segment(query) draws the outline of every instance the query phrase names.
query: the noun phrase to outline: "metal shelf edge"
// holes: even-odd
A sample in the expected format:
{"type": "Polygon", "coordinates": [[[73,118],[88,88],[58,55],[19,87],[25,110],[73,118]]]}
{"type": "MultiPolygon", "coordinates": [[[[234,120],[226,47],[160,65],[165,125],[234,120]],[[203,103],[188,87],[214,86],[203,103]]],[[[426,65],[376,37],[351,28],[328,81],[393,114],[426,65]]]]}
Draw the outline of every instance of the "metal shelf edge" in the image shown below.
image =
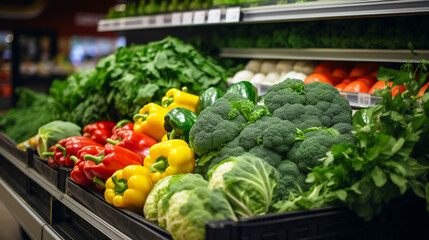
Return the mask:
{"type": "Polygon", "coordinates": [[[309,60],[328,60],[351,61],[361,61],[384,62],[406,62],[410,57],[410,61],[415,62],[420,61],[420,57],[427,58],[429,57],[429,50],[416,50],[414,51],[420,55],[411,57],[410,56],[410,50],[399,49],[401,50],[376,49],[350,49],[328,48],[310,48],[298,49],[276,48],[248,48],[244,49],[232,48],[221,48],[220,53],[220,57],[239,58],[277,59],[309,60]]]}
{"type": "Polygon", "coordinates": [[[394,1],[377,0],[361,1],[354,1],[351,0],[347,1],[319,2],[311,2],[296,4],[290,4],[269,6],[249,8],[242,8],[243,15],[242,22],[261,22],[284,21],[300,20],[321,19],[343,17],[371,16],[394,15],[412,13],[412,14],[429,12],[429,1],[419,0],[406,1],[402,0],[394,1]]]}
{"type": "Polygon", "coordinates": [[[0,195],[2,196],[1,201],[5,204],[16,219],[20,224],[20,225],[32,239],[40,239],[42,235],[42,228],[46,224],[38,214],[32,210],[32,209],[0,176],[0,195]]]}

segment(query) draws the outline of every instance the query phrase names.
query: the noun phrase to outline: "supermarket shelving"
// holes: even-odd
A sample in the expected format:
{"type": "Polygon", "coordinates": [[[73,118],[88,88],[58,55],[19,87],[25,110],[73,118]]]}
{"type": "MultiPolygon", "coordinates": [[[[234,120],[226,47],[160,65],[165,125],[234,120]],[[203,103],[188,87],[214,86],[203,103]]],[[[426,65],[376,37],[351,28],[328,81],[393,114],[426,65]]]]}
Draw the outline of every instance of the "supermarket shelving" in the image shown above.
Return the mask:
{"type": "MultiPolygon", "coordinates": [[[[113,226],[89,210],[81,204],[66,194],[61,191],[32,168],[29,167],[14,155],[10,153],[7,149],[8,146],[0,145],[0,156],[1,156],[19,170],[25,176],[33,181],[51,195],[51,196],[80,217],[103,234],[110,239],[132,239],[113,226]]],[[[34,237],[32,239],[50,239],[48,238],[42,238],[42,231],[47,233],[47,235],[55,239],[57,234],[41,217],[37,215],[31,206],[26,203],[24,199],[12,189],[8,183],[0,176],[0,192],[2,197],[1,201],[13,211],[16,218],[23,226],[27,233],[34,237]]]]}
{"type": "MultiPolygon", "coordinates": [[[[421,0],[396,0],[392,1],[382,0],[369,0],[365,1],[361,0],[357,1],[351,0],[345,1],[319,1],[293,4],[273,5],[241,8],[241,18],[236,23],[261,23],[315,20],[341,18],[384,16],[416,14],[420,14],[429,13],[429,1],[421,0]]],[[[143,16],[129,17],[114,19],[108,19],[99,21],[98,26],[98,31],[120,31],[142,29],[177,27],[225,24],[232,24],[226,18],[226,12],[230,7],[217,8],[180,12],[158,14],[143,16]],[[204,12],[204,21],[190,21],[182,22],[184,14],[195,14],[204,12]],[[216,22],[208,22],[209,11],[220,9],[220,19],[216,22]]]]}

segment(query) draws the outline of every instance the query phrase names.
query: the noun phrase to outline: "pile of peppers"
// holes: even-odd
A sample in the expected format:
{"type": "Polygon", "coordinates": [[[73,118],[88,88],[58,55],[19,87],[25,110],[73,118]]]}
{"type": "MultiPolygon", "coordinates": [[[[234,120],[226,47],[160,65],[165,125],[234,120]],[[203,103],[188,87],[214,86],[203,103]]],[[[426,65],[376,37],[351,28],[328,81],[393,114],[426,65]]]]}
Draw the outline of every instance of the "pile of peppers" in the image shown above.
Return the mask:
{"type": "MultiPolygon", "coordinates": [[[[196,121],[200,112],[209,107],[224,94],[221,90],[212,87],[202,92],[199,96],[186,92],[186,89],[170,89],[162,99],[161,105],[150,103],[143,106],[133,118],[134,122],[127,120],[122,120],[118,122],[103,121],[84,126],[83,137],[73,137],[62,140],[52,147],[50,152],[44,154],[49,160],[51,166],[64,166],[73,167],[70,176],[73,181],[85,187],[98,188],[104,188],[104,198],[109,204],[141,213],[146,198],[152,189],[154,184],[165,177],[182,173],[193,173],[195,166],[194,151],[188,146],[189,132],[196,121]]],[[[250,82],[241,82],[231,85],[227,92],[233,92],[239,94],[256,103],[258,97],[256,88],[250,82]]]]}

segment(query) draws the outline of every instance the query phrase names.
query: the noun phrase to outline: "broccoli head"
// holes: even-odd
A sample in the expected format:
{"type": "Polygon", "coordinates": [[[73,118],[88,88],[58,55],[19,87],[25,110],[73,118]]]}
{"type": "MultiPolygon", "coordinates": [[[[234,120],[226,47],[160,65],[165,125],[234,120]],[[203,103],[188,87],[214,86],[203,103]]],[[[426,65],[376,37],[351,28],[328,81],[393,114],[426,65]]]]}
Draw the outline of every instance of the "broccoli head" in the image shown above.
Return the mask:
{"type": "Polygon", "coordinates": [[[233,118],[230,113],[234,110],[229,101],[245,100],[245,98],[232,93],[228,93],[223,97],[219,99],[211,106],[201,112],[196,123],[190,131],[190,135],[189,142],[195,153],[201,155],[219,147],[222,145],[231,141],[239,134],[243,124],[247,122],[245,117],[238,111],[235,112],[233,118]]]}
{"type": "Polygon", "coordinates": [[[295,124],[297,128],[304,129],[314,127],[331,127],[338,123],[347,123],[351,124],[351,108],[348,101],[340,94],[336,88],[329,84],[317,82],[310,83],[306,85],[300,80],[288,79],[269,88],[265,97],[265,103],[270,112],[272,112],[274,116],[284,120],[288,120],[295,124]]]}
{"type": "Polygon", "coordinates": [[[300,189],[304,191],[308,190],[309,185],[305,183],[305,178],[310,169],[320,164],[318,160],[326,155],[332,145],[344,142],[352,142],[351,108],[347,100],[331,85],[317,82],[306,85],[300,80],[288,79],[281,83],[271,86],[266,93],[263,105],[256,105],[236,95],[226,95],[204,110],[198,118],[190,133],[190,144],[197,155],[198,172],[207,177],[207,171],[211,168],[227,158],[236,157],[248,152],[264,160],[279,171],[280,180],[279,189],[281,189],[280,198],[287,199],[290,193],[297,193],[300,189]]]}

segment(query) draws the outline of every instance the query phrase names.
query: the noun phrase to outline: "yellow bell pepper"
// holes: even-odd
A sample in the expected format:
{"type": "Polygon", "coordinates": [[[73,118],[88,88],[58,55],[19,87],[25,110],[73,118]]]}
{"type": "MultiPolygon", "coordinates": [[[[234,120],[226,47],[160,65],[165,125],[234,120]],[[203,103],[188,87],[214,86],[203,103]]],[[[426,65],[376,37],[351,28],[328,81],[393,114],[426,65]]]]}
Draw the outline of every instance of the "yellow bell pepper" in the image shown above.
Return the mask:
{"type": "Polygon", "coordinates": [[[168,134],[164,128],[164,117],[168,112],[169,110],[158,105],[154,103],[149,103],[144,106],[140,109],[139,114],[136,114],[133,118],[134,122],[134,131],[137,132],[142,133],[154,139],[159,142],[165,134],[168,134]]]}
{"type": "Polygon", "coordinates": [[[175,88],[171,88],[173,89],[168,90],[165,95],[162,99],[162,106],[168,108],[168,110],[179,107],[185,108],[195,113],[196,113],[196,106],[198,102],[199,98],[199,96],[185,92],[186,91],[181,91],[175,88]]]}
{"type": "Polygon", "coordinates": [[[150,172],[150,176],[153,183],[157,182],[161,179],[170,175],[174,175],[182,173],[193,173],[195,166],[194,152],[188,145],[185,141],[178,139],[173,139],[153,145],[149,150],[149,154],[144,160],[144,165],[150,172]]]}
{"type": "Polygon", "coordinates": [[[168,138],[168,134],[165,134],[162,138],[160,142],[164,142],[170,140],[168,138]]]}
{"type": "Polygon", "coordinates": [[[129,165],[123,169],[116,171],[111,177],[106,180],[105,187],[106,189],[104,193],[105,200],[109,203],[117,207],[124,208],[137,212],[141,212],[146,199],[153,187],[153,183],[150,178],[150,173],[148,169],[140,165],[129,165]]]}

